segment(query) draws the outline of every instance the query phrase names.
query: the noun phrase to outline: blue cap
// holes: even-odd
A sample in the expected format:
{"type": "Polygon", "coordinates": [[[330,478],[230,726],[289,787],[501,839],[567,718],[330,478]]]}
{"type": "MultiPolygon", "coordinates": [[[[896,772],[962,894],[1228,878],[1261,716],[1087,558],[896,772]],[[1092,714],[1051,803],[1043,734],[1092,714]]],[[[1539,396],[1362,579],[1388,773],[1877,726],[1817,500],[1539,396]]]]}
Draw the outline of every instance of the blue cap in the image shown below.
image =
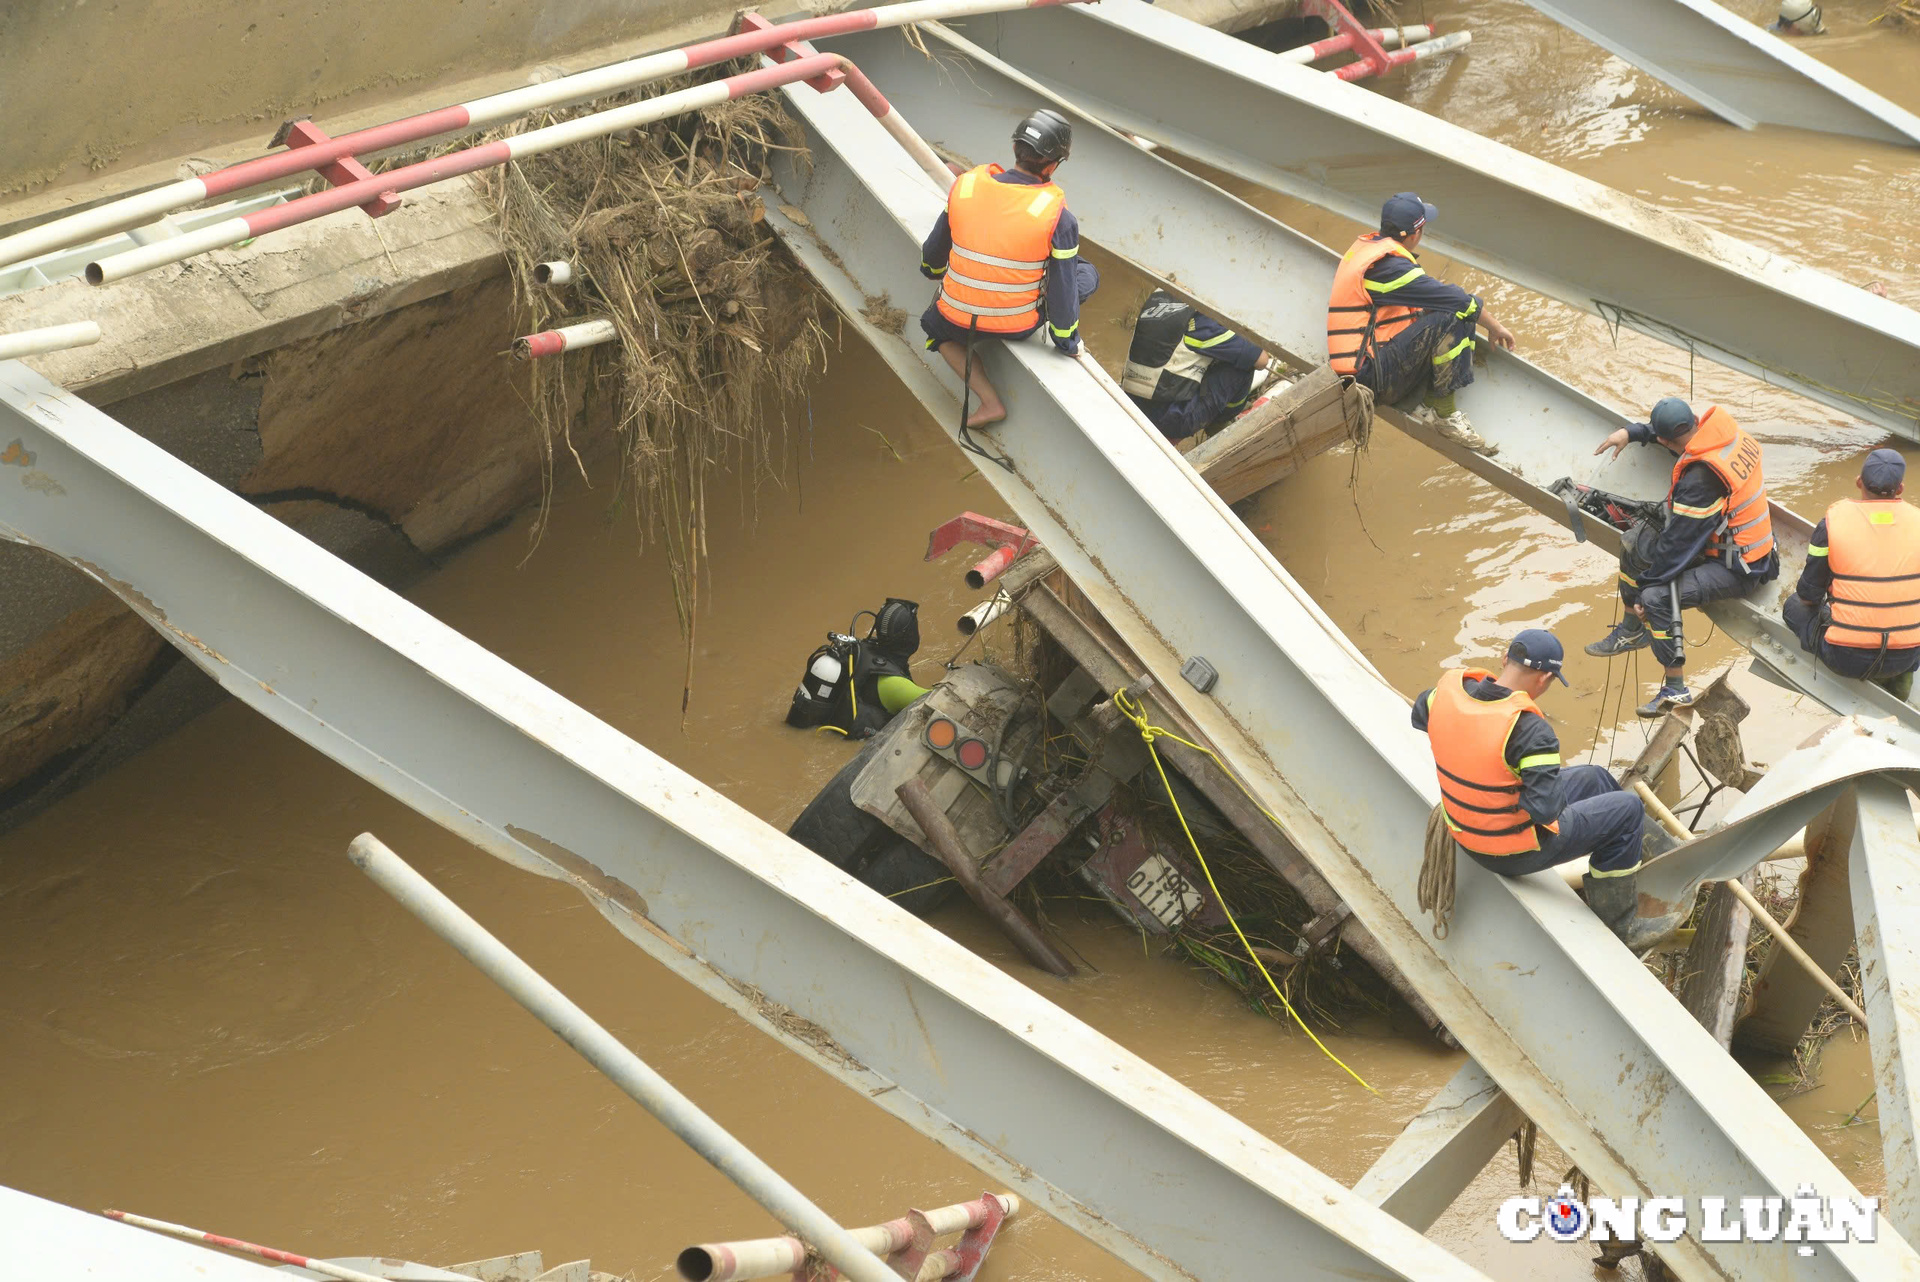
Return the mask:
{"type": "Polygon", "coordinates": [[[1863,464],[1860,475],[1861,480],[1868,490],[1879,494],[1890,495],[1903,484],[1906,461],[1900,453],[1890,448],[1878,448],[1869,454],[1863,464]]]}
{"type": "Polygon", "coordinates": [[[1508,660],[1530,669],[1548,672],[1560,679],[1563,685],[1569,684],[1562,671],[1564,652],[1562,645],[1551,633],[1543,629],[1527,629],[1516,635],[1509,645],[1506,656],[1508,660]]]}
{"type": "Polygon", "coordinates": [[[1426,203],[1415,193],[1403,192],[1390,197],[1382,207],[1380,226],[1382,232],[1397,236],[1405,236],[1421,229],[1436,216],[1437,211],[1433,205],[1426,203]]]}
{"type": "Polygon", "coordinates": [[[1656,436],[1664,440],[1670,440],[1692,430],[1696,424],[1696,416],[1687,403],[1679,397],[1668,396],[1657,402],[1650,413],[1648,425],[1656,436]]]}

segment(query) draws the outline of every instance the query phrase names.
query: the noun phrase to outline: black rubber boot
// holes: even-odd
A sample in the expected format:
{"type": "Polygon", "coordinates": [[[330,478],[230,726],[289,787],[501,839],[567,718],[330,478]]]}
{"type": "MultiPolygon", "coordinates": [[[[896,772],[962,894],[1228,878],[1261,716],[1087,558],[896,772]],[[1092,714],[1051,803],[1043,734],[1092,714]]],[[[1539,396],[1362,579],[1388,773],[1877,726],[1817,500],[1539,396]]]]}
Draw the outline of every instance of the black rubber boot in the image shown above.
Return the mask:
{"type": "Polygon", "coordinates": [[[1914,673],[1908,672],[1892,677],[1876,679],[1876,683],[1902,701],[1909,701],[1914,681],[1914,673]]]}
{"type": "Polygon", "coordinates": [[[1637,872],[1614,876],[1597,877],[1590,871],[1583,876],[1583,891],[1590,910],[1626,945],[1630,943],[1630,932],[1637,913],[1637,872]]]}

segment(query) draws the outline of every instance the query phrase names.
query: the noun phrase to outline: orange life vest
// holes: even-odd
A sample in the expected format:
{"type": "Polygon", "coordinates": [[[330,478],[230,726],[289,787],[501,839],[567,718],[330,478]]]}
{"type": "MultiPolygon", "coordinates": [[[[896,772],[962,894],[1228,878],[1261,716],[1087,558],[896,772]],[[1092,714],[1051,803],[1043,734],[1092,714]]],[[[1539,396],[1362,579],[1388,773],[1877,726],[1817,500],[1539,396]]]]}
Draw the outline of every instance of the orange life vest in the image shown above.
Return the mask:
{"type": "Polygon", "coordinates": [[[1827,643],[1842,646],[1897,650],[1920,646],[1920,510],[1899,499],[1836,502],[1827,512],[1828,556],[1832,573],[1831,622],[1824,633],[1827,643]]]}
{"type": "Polygon", "coordinates": [[[1672,492],[1685,469],[1696,462],[1708,465],[1729,489],[1720,527],[1708,544],[1708,556],[1723,558],[1732,566],[1727,541],[1729,535],[1739,560],[1752,564],[1763,560],[1774,548],[1768,500],[1764,488],[1761,446],[1725,411],[1716,406],[1709,407],[1673,468],[1668,499],[1669,508],[1681,514],[1688,514],[1685,508],[1673,508],[1672,492]]]}
{"type": "MultiPolygon", "coordinates": [[[[1494,702],[1475,698],[1465,690],[1466,680],[1492,678],[1485,670],[1467,669],[1444,673],[1429,696],[1428,729],[1446,821],[1456,841],[1468,850],[1486,855],[1512,855],[1539,850],[1540,844],[1533,817],[1520,805],[1521,783],[1518,772],[1505,761],[1508,739],[1522,712],[1539,711],[1531,697],[1517,690],[1494,702]]],[[[1557,832],[1556,823],[1545,826],[1557,832]]]]}
{"type": "Polygon", "coordinates": [[[948,211],[952,250],[936,304],[941,314],[958,326],[990,334],[1022,333],[1039,326],[1041,292],[1055,228],[1065,207],[1064,191],[1052,182],[1036,185],[998,182],[995,176],[1006,171],[998,164],[977,167],[960,176],[949,190],[948,211]]]}
{"type": "Polygon", "coordinates": [[[1376,348],[1393,338],[1410,325],[1417,314],[1414,308],[1380,304],[1375,296],[1379,289],[1369,287],[1365,274],[1378,260],[1395,254],[1404,259],[1410,273],[1418,274],[1421,270],[1413,256],[1399,241],[1378,232],[1359,237],[1343,256],[1337,268],[1329,304],[1327,324],[1328,354],[1335,373],[1351,376],[1362,362],[1372,357],[1376,348]]]}

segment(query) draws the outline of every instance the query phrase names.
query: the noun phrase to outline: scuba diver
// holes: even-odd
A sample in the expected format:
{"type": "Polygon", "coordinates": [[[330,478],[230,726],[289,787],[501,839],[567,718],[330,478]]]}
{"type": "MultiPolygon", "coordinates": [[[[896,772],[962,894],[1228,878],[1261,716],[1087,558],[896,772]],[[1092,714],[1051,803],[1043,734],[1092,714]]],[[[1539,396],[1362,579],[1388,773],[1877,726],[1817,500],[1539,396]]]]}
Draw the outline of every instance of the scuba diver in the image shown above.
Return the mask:
{"type": "Polygon", "coordinates": [[[865,638],[851,635],[861,616],[856,614],[847,634],[829,633],[827,642],[813,652],[788,710],[786,724],[800,728],[833,730],[853,739],[866,739],[885,726],[895,714],[928,692],[911,679],[909,664],[920,643],[916,602],[889,597],[878,612],[861,611],[874,620],[865,638]]]}

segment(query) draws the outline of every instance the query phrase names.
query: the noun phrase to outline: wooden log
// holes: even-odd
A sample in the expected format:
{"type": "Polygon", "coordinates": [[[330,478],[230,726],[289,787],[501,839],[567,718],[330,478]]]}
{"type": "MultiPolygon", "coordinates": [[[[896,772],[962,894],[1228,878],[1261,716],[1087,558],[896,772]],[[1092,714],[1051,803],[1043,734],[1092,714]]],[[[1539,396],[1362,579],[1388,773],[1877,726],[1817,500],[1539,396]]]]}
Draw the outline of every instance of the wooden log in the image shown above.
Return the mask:
{"type": "Polygon", "coordinates": [[[957,882],[1030,962],[1049,973],[1063,977],[1076,975],[1076,969],[1015,906],[986,887],[976,864],[949,818],[917,777],[900,785],[896,793],[926,838],[931,853],[947,866],[957,882]]]}
{"type": "MultiPolygon", "coordinates": [[[[1805,845],[1808,863],[1799,881],[1799,899],[1783,926],[1824,974],[1836,977],[1855,938],[1847,860],[1857,813],[1851,789],[1807,826],[1805,845]]],[[[1791,1055],[1828,994],[1784,949],[1770,949],[1756,977],[1750,1010],[1736,1023],[1732,1044],[1739,1050],[1778,1056],[1791,1055]]]]}
{"type": "MultiPolygon", "coordinates": [[[[1680,998],[1684,1007],[1722,1046],[1730,1048],[1738,1016],[1747,944],[1753,919],[1745,904],[1733,893],[1728,883],[1715,884],[1685,957],[1680,998]]],[[[1740,881],[1750,890],[1757,873],[1750,871],[1740,881]]]]}
{"type": "Polygon", "coordinates": [[[1349,418],[1358,411],[1359,395],[1327,366],[1319,367],[1219,431],[1188,453],[1187,461],[1229,505],[1254,494],[1298,470],[1308,460],[1350,438],[1349,418]]]}

